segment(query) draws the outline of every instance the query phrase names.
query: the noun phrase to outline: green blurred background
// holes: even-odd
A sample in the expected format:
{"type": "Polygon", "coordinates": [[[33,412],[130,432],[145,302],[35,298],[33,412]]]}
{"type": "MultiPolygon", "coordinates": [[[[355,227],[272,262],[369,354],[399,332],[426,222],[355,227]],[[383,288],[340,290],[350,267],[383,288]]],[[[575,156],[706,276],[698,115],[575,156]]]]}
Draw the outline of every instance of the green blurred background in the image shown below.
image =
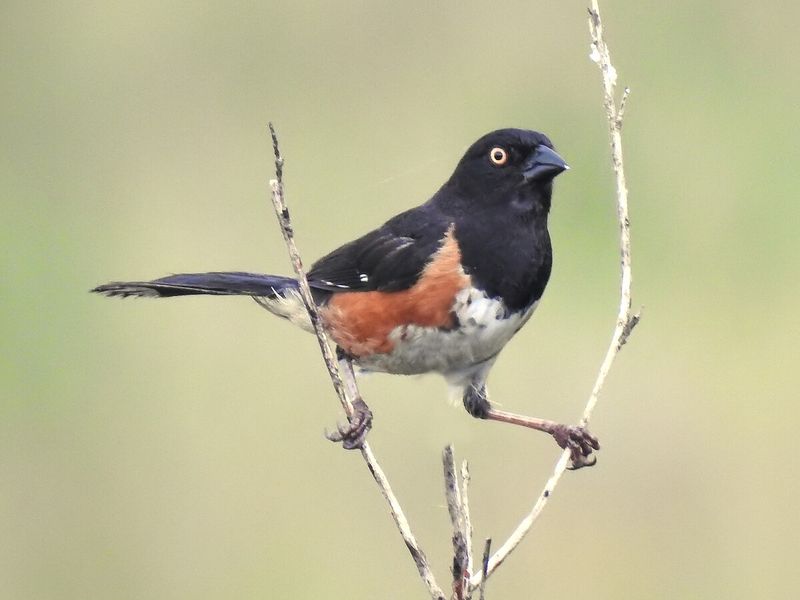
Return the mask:
{"type": "MultiPolygon", "coordinates": [[[[321,432],[340,416],[314,341],[244,299],[197,298],[168,301],[112,301],[86,293],[96,283],[199,270],[290,271],[266,190],[272,170],[266,122],[276,122],[285,152],[288,197],[307,262],[429,196],[448,175],[467,144],[502,125],[547,131],[574,169],[558,179],[551,224],[556,256],[553,279],[535,318],[504,352],[491,377],[492,397],[509,409],[573,422],[580,414],[613,327],[618,285],[615,212],[599,74],[590,61],[585,3],[68,2],[32,3],[5,0],[0,11],[1,195],[0,598],[159,598],[423,598],[427,595],[361,459],[326,442],[321,432]]],[[[607,33],[621,81],[633,88],[624,132],[633,226],[635,305],[644,305],[644,319],[614,368],[592,425],[604,445],[597,468],[567,475],[534,532],[489,583],[488,598],[794,598],[797,594],[800,529],[796,448],[800,204],[796,193],[800,80],[796,30],[800,6],[792,2],[635,2],[603,2],[607,33]]],[[[559,452],[545,436],[475,420],[448,404],[441,379],[373,376],[362,387],[377,417],[370,439],[444,585],[448,587],[449,529],[440,473],[440,449],[450,441],[472,463],[475,538],[504,539],[540,490],[559,452]]]]}

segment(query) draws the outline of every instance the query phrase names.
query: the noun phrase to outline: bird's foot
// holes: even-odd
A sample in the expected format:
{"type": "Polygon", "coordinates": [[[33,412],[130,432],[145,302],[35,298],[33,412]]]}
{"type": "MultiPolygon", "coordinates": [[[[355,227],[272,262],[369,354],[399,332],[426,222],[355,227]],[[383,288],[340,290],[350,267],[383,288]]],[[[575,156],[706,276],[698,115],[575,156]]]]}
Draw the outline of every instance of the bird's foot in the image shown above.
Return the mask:
{"type": "Polygon", "coordinates": [[[584,427],[559,424],[553,428],[552,434],[557,444],[564,449],[569,449],[570,453],[570,464],[569,469],[572,470],[593,466],[596,462],[596,457],[592,455],[594,450],[599,450],[600,446],[597,438],[590,433],[584,427]]]}
{"type": "Polygon", "coordinates": [[[373,415],[367,404],[362,399],[358,399],[353,402],[354,413],[349,417],[347,424],[338,424],[336,431],[325,433],[327,439],[334,442],[341,442],[344,449],[360,449],[363,445],[367,435],[372,426],[373,415]]]}

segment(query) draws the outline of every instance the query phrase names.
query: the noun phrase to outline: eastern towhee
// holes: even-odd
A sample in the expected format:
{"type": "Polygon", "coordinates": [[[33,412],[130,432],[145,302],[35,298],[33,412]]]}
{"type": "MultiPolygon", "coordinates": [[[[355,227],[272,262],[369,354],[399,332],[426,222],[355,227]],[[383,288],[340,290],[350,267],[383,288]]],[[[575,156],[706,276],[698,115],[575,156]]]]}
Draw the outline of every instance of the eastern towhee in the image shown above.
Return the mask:
{"type": "MultiPolygon", "coordinates": [[[[486,378],[500,351],[533,314],[551,273],[552,253],[547,224],[554,178],[568,167],[544,134],[530,130],[502,129],[483,136],[469,148],[446,183],[426,203],[399,214],[375,230],[331,252],[313,265],[307,276],[326,329],[336,344],[343,368],[399,374],[441,373],[451,385],[459,388],[466,410],[474,417],[522,425],[552,434],[559,446],[570,449],[572,468],[593,465],[592,451],[600,448],[596,438],[583,428],[510,413],[493,407],[487,399],[486,378]]],[[[91,290],[111,296],[143,296],[166,297],[199,294],[252,296],[261,306],[310,332],[312,328],[294,278],[241,272],[212,272],[174,275],[147,282],[112,282],[91,290]]],[[[350,424],[332,437],[350,448],[359,447],[371,425],[371,412],[360,399],[350,424]]]]}

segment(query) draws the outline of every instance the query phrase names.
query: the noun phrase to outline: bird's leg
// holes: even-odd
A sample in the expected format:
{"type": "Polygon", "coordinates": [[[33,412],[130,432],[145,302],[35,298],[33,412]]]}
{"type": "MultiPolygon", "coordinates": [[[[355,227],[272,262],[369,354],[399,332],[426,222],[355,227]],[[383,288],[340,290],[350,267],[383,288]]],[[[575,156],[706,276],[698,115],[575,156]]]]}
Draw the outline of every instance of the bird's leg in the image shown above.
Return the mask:
{"type": "Polygon", "coordinates": [[[577,469],[588,466],[593,466],[596,462],[596,457],[591,456],[593,451],[600,448],[597,438],[588,432],[584,427],[561,424],[548,420],[516,414],[494,408],[487,399],[485,384],[469,385],[463,396],[463,402],[466,409],[471,415],[477,418],[492,420],[523,426],[545,432],[553,436],[559,447],[570,450],[571,456],[571,462],[570,469],[577,469]]]}
{"type": "Polygon", "coordinates": [[[356,382],[352,361],[341,349],[337,349],[340,370],[347,397],[351,400],[353,407],[353,414],[349,416],[347,424],[338,424],[335,432],[326,432],[326,436],[330,441],[341,442],[345,449],[357,449],[361,448],[372,425],[373,416],[371,411],[360,395],[356,382]]]}

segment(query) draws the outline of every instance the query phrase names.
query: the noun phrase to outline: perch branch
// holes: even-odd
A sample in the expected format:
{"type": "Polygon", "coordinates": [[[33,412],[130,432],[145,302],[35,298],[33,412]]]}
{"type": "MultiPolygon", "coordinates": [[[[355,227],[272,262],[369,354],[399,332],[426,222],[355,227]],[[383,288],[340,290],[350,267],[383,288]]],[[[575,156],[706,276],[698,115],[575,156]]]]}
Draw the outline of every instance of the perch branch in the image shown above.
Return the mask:
{"type": "MultiPolygon", "coordinates": [[[[279,147],[277,135],[274,126],[270,122],[269,127],[274,151],[276,179],[270,180],[274,208],[299,285],[300,292],[314,330],[332,383],[341,404],[348,417],[353,415],[353,406],[345,391],[345,382],[348,389],[357,390],[355,379],[351,370],[345,373],[347,381],[343,381],[338,368],[335,355],[331,348],[310,289],[299,251],[294,241],[294,232],[284,195],[283,174],[284,160],[279,147]]],[[[418,571],[432,598],[436,600],[445,600],[445,595],[436,582],[426,557],[413,534],[407,519],[383,471],[368,444],[364,443],[360,450],[368,468],[389,506],[390,513],[416,565],[418,571]]]]}
{"type": "MultiPolygon", "coordinates": [[[[618,314],[612,337],[580,421],[581,427],[588,424],[615,358],[638,322],[641,315],[631,313],[631,286],[632,282],[628,196],[624,169],[621,134],[624,112],[630,90],[626,88],[618,105],[615,99],[617,73],[611,61],[609,50],[604,38],[603,28],[597,0],[593,0],[589,13],[589,27],[591,38],[591,58],[601,70],[604,93],[604,104],[609,131],[612,164],[616,179],[617,196],[616,200],[620,234],[619,241],[621,264],[620,299],[618,314]]],[[[529,531],[542,512],[569,463],[570,454],[568,450],[562,453],[551,475],[531,510],[519,524],[509,538],[490,558],[482,573],[474,575],[470,580],[470,589],[476,589],[488,578],[516,547],[529,531]]]]}

